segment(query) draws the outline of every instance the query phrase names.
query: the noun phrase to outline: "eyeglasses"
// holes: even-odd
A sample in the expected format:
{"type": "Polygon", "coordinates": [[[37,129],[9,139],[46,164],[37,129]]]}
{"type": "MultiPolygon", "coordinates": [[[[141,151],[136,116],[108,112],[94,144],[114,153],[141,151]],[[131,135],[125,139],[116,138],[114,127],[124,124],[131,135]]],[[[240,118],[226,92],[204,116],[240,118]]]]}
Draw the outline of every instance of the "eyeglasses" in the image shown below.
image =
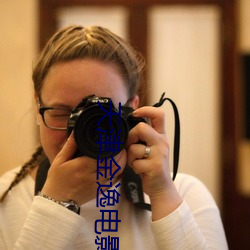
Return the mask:
{"type": "Polygon", "coordinates": [[[46,127],[56,130],[67,130],[68,121],[72,111],[71,109],[67,108],[45,107],[40,107],[39,109],[39,113],[41,114],[43,121],[46,127]]]}
{"type": "MultiPolygon", "coordinates": [[[[39,107],[39,112],[42,117],[44,123],[46,127],[56,130],[67,130],[68,128],[68,122],[70,117],[72,113],[72,111],[70,108],[58,107],[51,107],[41,106],[41,98],[39,98],[39,103],[40,109],[39,107]]],[[[128,106],[130,99],[128,99],[124,106],[128,106]]]]}

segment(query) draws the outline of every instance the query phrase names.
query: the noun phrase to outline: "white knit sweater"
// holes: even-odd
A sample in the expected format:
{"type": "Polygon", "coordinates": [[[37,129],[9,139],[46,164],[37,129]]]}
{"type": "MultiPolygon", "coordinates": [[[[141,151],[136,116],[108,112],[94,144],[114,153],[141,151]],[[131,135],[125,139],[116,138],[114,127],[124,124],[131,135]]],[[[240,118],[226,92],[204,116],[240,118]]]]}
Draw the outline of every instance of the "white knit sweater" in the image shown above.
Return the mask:
{"type": "MultiPolygon", "coordinates": [[[[178,174],[175,183],[177,189],[184,201],[176,210],[166,217],[158,221],[152,222],[151,217],[151,212],[133,207],[121,194],[120,202],[113,207],[101,207],[101,209],[113,209],[118,210],[118,215],[121,222],[118,223],[118,232],[104,232],[100,235],[96,234],[94,230],[95,221],[101,218],[100,207],[96,208],[96,200],[91,201],[81,207],[81,212],[80,216],[61,206],[54,202],[39,196],[34,197],[34,181],[29,175],[17,185],[8,195],[3,203],[0,203],[0,250],[6,250],[18,249],[27,250],[45,249],[58,250],[71,250],[78,249],[87,250],[98,249],[98,245],[95,244],[96,236],[101,240],[101,237],[119,237],[119,250],[138,250],[171,249],[176,250],[185,249],[216,249],[221,250],[228,249],[224,231],[218,209],[213,199],[208,191],[200,181],[188,175],[182,174],[178,174]]],[[[14,176],[20,170],[17,168],[8,172],[0,178],[0,195],[8,187],[14,176]]],[[[104,249],[113,249],[108,247],[104,249]]],[[[120,194],[119,187],[117,190],[120,194]]]]}

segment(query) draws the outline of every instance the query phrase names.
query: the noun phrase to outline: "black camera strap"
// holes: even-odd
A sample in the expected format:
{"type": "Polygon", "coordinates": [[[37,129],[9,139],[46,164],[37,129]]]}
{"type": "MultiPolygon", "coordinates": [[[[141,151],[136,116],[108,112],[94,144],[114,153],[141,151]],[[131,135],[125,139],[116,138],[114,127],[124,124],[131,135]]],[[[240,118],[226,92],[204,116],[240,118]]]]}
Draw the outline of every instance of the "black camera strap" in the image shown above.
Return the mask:
{"type": "Polygon", "coordinates": [[[50,167],[50,163],[47,157],[39,164],[39,165],[36,176],[35,185],[35,195],[37,195],[42,189],[47,178],[47,174],[50,167]]]}
{"type": "MultiPolygon", "coordinates": [[[[127,166],[126,166],[124,171],[122,175],[123,185],[125,194],[128,200],[132,203],[137,207],[138,207],[151,211],[151,205],[147,203],[145,203],[144,198],[144,193],[143,193],[141,177],[133,171],[131,167],[127,166]]],[[[163,105],[166,100],[170,102],[173,108],[175,120],[174,146],[173,155],[173,180],[174,180],[177,174],[178,170],[179,159],[180,137],[180,122],[179,115],[177,107],[171,99],[163,97],[165,96],[165,92],[161,95],[160,101],[153,105],[155,107],[159,107],[163,105]]]]}

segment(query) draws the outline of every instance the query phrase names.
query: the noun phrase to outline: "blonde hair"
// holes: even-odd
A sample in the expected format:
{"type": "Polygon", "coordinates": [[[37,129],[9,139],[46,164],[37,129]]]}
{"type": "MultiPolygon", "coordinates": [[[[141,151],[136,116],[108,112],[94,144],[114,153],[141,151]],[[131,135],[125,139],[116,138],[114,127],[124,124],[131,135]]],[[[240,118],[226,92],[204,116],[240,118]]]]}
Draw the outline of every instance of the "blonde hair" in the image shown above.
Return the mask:
{"type": "Polygon", "coordinates": [[[40,96],[44,78],[45,78],[50,68],[57,63],[88,58],[94,59],[105,62],[110,62],[114,63],[118,66],[127,86],[128,94],[130,99],[137,94],[142,75],[142,70],[144,66],[144,59],[137,51],[132,48],[132,46],[123,39],[105,28],[97,26],[83,27],[78,25],[74,25],[65,28],[57,32],[48,42],[39,57],[33,71],[33,76],[34,88],[38,96],[40,96]]]}

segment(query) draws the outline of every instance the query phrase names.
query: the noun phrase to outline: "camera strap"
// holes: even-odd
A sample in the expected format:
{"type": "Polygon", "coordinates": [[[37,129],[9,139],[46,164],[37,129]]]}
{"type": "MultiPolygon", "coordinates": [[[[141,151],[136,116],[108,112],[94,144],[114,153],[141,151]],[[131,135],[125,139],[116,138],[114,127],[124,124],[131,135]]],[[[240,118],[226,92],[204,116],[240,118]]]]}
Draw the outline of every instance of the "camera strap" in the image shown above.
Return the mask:
{"type": "MultiPolygon", "coordinates": [[[[126,166],[122,175],[123,185],[125,194],[128,200],[132,203],[137,207],[138,207],[151,211],[151,205],[147,203],[145,203],[143,190],[142,185],[141,177],[137,174],[135,173],[131,167],[127,166],[126,166]]],[[[174,180],[177,174],[178,170],[179,159],[180,139],[180,122],[179,115],[177,107],[173,101],[169,98],[165,98],[165,92],[161,95],[160,101],[153,105],[153,107],[159,107],[163,105],[165,101],[169,101],[171,104],[173,108],[175,121],[174,144],[173,157],[173,180],[174,180]]]]}
{"type": "Polygon", "coordinates": [[[35,183],[35,195],[37,195],[42,189],[47,178],[47,174],[50,167],[50,163],[47,157],[44,158],[39,165],[37,172],[35,183]]]}

